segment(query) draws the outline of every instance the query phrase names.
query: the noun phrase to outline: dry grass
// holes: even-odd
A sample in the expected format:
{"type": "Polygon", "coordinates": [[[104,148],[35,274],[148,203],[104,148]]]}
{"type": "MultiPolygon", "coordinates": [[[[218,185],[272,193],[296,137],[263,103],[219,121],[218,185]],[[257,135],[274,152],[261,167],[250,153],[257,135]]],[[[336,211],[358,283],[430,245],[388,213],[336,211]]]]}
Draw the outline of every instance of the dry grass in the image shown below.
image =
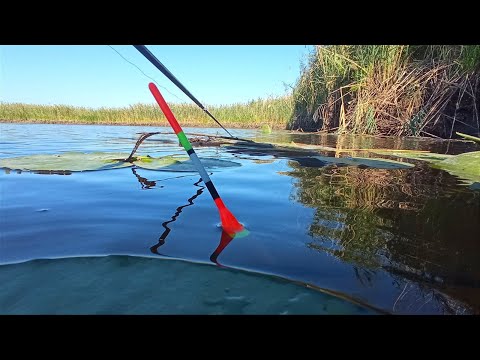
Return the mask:
{"type": "Polygon", "coordinates": [[[290,129],[308,129],[379,135],[452,137],[455,130],[463,131],[476,136],[480,131],[479,119],[480,79],[480,46],[317,46],[294,91],[295,109],[294,115],[289,124],[290,129]]]}

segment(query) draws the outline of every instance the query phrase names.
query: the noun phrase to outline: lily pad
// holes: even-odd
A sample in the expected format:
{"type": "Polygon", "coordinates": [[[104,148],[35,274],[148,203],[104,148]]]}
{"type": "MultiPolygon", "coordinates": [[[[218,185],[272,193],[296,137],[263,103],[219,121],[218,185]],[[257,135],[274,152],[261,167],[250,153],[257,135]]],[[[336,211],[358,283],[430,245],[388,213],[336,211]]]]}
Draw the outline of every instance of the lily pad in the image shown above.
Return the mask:
{"type": "MultiPolygon", "coordinates": [[[[196,168],[188,156],[173,156],[173,155],[161,157],[139,156],[134,157],[132,162],[123,161],[130,155],[126,153],[102,153],[98,152],[92,153],[69,152],[60,154],[41,154],[19,157],[0,159],[0,167],[5,169],[12,170],[30,171],[44,173],[57,173],[108,170],[134,166],[146,169],[153,170],[185,172],[197,172],[196,168]]],[[[241,166],[235,162],[223,160],[206,158],[200,160],[206,169],[233,167],[241,166]]]]}
{"type": "Polygon", "coordinates": [[[168,156],[160,157],[140,156],[136,156],[134,159],[133,164],[138,167],[151,170],[157,170],[161,168],[173,165],[178,165],[185,161],[189,160],[188,156],[184,157],[185,156],[174,156],[170,155],[168,156]]]}
{"type": "Polygon", "coordinates": [[[0,159],[0,167],[12,170],[32,171],[37,172],[48,171],[53,172],[70,171],[75,172],[82,171],[103,170],[114,169],[132,166],[132,164],[127,162],[121,161],[129,155],[125,153],[88,153],[69,152],[60,154],[39,154],[27,156],[0,159]]]}
{"type": "Polygon", "coordinates": [[[390,155],[398,157],[426,161],[430,163],[430,166],[446,171],[453,175],[463,179],[465,184],[471,184],[475,182],[480,182],[480,151],[465,153],[457,155],[439,154],[435,153],[415,152],[414,151],[406,153],[400,152],[393,152],[384,151],[375,153],[386,155],[390,155]]]}
{"type": "Polygon", "coordinates": [[[386,159],[369,158],[353,157],[343,157],[335,158],[337,157],[319,156],[310,156],[312,157],[298,158],[293,159],[300,163],[300,165],[310,167],[319,167],[324,166],[328,164],[337,164],[349,166],[361,166],[373,168],[384,169],[396,169],[409,168],[414,166],[413,164],[407,163],[386,159]]]}
{"type": "Polygon", "coordinates": [[[444,170],[456,176],[466,180],[467,183],[476,182],[480,182],[480,151],[475,151],[477,152],[472,152],[456,155],[444,160],[436,162],[431,165],[432,167],[444,170]]]}
{"type": "MultiPolygon", "coordinates": [[[[138,167],[150,170],[183,172],[196,172],[197,169],[189,157],[170,156],[161,158],[138,157],[133,163],[138,167]]],[[[199,158],[202,164],[206,170],[233,167],[237,167],[241,166],[239,163],[230,161],[211,158],[199,158]]]]}
{"type": "Polygon", "coordinates": [[[433,162],[439,161],[451,158],[455,155],[444,154],[432,153],[425,151],[417,151],[413,150],[409,151],[390,150],[370,150],[371,152],[382,155],[388,155],[403,158],[433,162]]]}
{"type": "Polygon", "coordinates": [[[339,160],[344,161],[348,161],[347,165],[348,164],[355,165],[362,165],[367,166],[372,168],[387,169],[395,169],[410,168],[415,166],[409,163],[403,162],[387,159],[372,158],[356,157],[352,157],[350,158],[338,158],[339,160]]]}

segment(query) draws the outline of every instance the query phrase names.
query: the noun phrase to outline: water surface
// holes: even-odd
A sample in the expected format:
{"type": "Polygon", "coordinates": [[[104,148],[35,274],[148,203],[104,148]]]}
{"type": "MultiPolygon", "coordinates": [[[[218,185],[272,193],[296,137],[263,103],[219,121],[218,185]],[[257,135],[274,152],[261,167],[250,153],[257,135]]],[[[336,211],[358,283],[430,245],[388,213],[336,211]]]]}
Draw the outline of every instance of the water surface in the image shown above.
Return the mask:
{"type": "MultiPolygon", "coordinates": [[[[0,313],[277,313],[322,313],[467,314],[480,312],[480,221],[480,194],[477,184],[465,186],[457,177],[412,160],[416,166],[408,169],[380,169],[369,167],[311,163],[285,152],[253,150],[232,146],[195,148],[199,156],[238,162],[242,166],[210,170],[211,178],[228,208],[251,231],[247,237],[232,239],[222,232],[217,209],[197,173],[156,171],[134,168],[68,173],[64,175],[0,170],[0,277],[4,285],[0,291],[0,313]]],[[[2,158],[38,154],[58,154],[66,152],[130,152],[140,132],[157,131],[169,133],[170,129],[154,127],[4,124],[0,124],[0,154],[2,158]]],[[[453,154],[479,149],[474,143],[430,140],[295,134],[276,132],[267,136],[253,130],[233,130],[234,135],[259,141],[274,141],[324,145],[335,149],[356,148],[418,149],[453,154]]],[[[152,136],[139,146],[138,153],[151,156],[186,155],[172,134],[152,136]]],[[[216,129],[184,129],[188,132],[225,135],[216,129]]],[[[333,151],[321,155],[344,156],[333,151]]]]}

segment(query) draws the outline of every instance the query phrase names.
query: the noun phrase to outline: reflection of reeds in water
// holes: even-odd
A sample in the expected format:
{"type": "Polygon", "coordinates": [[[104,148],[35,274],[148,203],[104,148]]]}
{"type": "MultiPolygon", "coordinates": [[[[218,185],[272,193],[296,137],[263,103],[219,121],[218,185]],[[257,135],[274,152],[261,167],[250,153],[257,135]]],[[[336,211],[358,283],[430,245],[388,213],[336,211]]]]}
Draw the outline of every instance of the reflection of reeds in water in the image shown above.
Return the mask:
{"type": "Polygon", "coordinates": [[[411,171],[401,169],[391,170],[350,167],[341,167],[331,166],[319,169],[303,168],[291,163],[292,167],[297,168],[292,174],[300,179],[297,185],[298,191],[294,194],[295,199],[310,206],[317,207],[317,211],[309,232],[317,239],[308,246],[320,250],[356,264],[361,264],[368,268],[379,268],[382,263],[379,253],[385,246],[388,237],[385,230],[392,227],[391,220],[377,216],[376,212],[380,209],[396,209],[402,211],[417,211],[422,208],[421,196],[431,189],[424,189],[413,182],[408,182],[406,178],[411,177],[411,171]]]}
{"type": "Polygon", "coordinates": [[[309,232],[314,240],[307,244],[308,248],[332,255],[355,266],[357,279],[365,283],[370,283],[374,272],[381,269],[388,271],[394,277],[426,285],[425,289],[436,288],[456,299],[461,299],[480,311],[480,294],[478,290],[480,281],[480,245],[478,241],[480,209],[480,193],[456,185],[456,179],[448,174],[419,164],[416,168],[388,170],[367,168],[330,166],[322,168],[305,168],[291,161],[292,170],[289,175],[298,179],[295,185],[296,189],[291,198],[316,209],[309,232]],[[464,296],[461,288],[475,289],[464,296]]]}
{"type": "Polygon", "coordinates": [[[305,204],[330,208],[341,207],[339,208],[375,210],[380,208],[410,210],[420,210],[423,206],[425,199],[435,196],[442,192],[442,184],[453,184],[455,180],[449,175],[439,171],[426,182],[425,174],[431,174],[432,170],[425,166],[418,166],[413,169],[381,169],[331,166],[319,169],[303,168],[291,161],[290,165],[296,170],[288,174],[301,179],[297,186],[299,190],[295,195],[295,199],[305,204]]]}
{"type": "Polygon", "coordinates": [[[439,312],[443,314],[453,314],[458,315],[473,314],[475,313],[475,309],[466,304],[461,303],[443,292],[429,286],[426,286],[419,282],[401,279],[400,281],[402,284],[400,288],[401,290],[398,296],[395,300],[392,307],[392,312],[409,313],[420,313],[422,309],[429,304],[436,304],[439,312]]]}

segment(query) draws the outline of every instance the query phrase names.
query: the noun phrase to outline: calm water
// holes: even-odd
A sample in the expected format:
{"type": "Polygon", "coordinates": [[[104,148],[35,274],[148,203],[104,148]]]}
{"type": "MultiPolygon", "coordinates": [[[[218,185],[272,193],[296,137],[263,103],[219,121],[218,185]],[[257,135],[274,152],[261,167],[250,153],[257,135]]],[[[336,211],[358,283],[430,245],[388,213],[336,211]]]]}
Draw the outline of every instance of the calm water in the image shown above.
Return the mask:
{"type": "MultiPolygon", "coordinates": [[[[313,314],[361,314],[385,312],[399,314],[463,314],[480,313],[480,193],[478,185],[464,186],[455,177],[417,162],[415,167],[406,169],[378,169],[362,166],[343,166],[313,163],[285,153],[225,146],[221,147],[196,147],[198,156],[233,161],[242,166],[210,170],[211,178],[228,208],[251,231],[247,237],[232,239],[222,233],[217,209],[197,173],[156,171],[134,168],[81,172],[62,175],[0,170],[0,281],[0,313],[100,313],[313,314]]],[[[0,124],[0,158],[38,154],[59,154],[65,152],[130,152],[140,132],[171,130],[154,127],[0,124]]],[[[259,141],[275,141],[325,145],[334,148],[381,148],[418,149],[453,154],[480,148],[472,143],[409,139],[337,137],[332,135],[292,135],[282,131],[268,136],[252,130],[233,131],[234,135],[259,141]]],[[[137,154],[155,156],[185,154],[173,135],[156,135],[142,142],[137,154]]],[[[216,129],[190,129],[185,132],[225,135],[216,129]]]]}

